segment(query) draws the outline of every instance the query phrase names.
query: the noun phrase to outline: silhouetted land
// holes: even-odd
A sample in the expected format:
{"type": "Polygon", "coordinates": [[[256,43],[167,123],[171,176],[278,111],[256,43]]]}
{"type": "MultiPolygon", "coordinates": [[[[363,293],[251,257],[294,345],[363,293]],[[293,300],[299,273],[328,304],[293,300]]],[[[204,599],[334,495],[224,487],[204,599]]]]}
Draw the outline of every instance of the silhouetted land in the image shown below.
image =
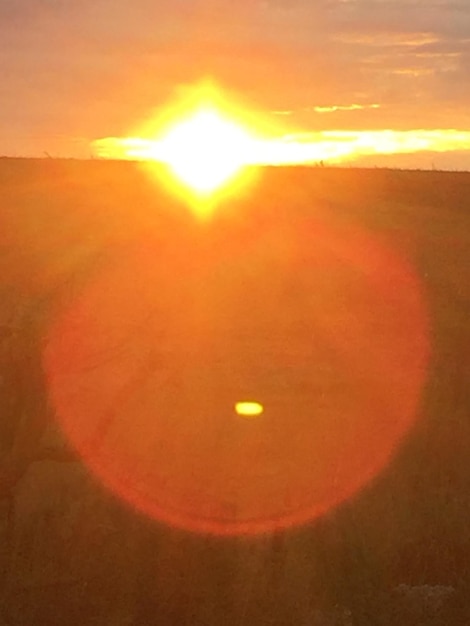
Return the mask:
{"type": "Polygon", "coordinates": [[[470,173],[312,168],[266,168],[251,189],[222,203],[209,230],[242,232],[246,225],[252,238],[268,223],[281,235],[304,219],[329,216],[346,228],[357,227],[386,243],[413,266],[422,283],[430,319],[431,358],[416,424],[382,473],[352,498],[318,519],[298,528],[256,537],[214,537],[178,530],[136,514],[95,480],[59,431],[48,395],[41,359],[52,321],[77,295],[99,268],[125,256],[127,250],[150,236],[190,247],[201,228],[183,203],[157,187],[136,164],[121,162],[0,159],[0,488],[1,624],[97,624],[286,625],[467,624],[470,620],[470,325],[470,173]]]}

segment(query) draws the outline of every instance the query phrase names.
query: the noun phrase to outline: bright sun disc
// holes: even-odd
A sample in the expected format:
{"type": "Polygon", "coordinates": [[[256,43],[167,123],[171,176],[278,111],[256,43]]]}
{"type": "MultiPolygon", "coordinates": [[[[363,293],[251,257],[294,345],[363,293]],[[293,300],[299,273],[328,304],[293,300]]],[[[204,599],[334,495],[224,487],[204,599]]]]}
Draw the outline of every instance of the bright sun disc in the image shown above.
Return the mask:
{"type": "Polygon", "coordinates": [[[209,195],[233,178],[246,163],[246,155],[249,154],[251,139],[248,133],[240,125],[225,118],[214,109],[206,108],[198,111],[190,117],[173,126],[163,137],[154,143],[154,157],[168,165],[175,176],[198,195],[209,195]]]}

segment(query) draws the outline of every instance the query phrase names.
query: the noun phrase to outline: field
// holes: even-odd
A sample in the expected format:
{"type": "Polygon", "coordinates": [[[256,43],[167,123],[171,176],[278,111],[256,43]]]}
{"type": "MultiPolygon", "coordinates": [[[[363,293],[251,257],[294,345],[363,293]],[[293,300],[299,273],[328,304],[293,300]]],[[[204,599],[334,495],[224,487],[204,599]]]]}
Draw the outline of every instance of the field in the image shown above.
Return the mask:
{"type": "Polygon", "coordinates": [[[265,168],[239,197],[226,198],[210,220],[199,222],[185,204],[159,187],[134,163],[97,161],[0,159],[0,554],[2,559],[0,624],[257,624],[296,625],[457,624],[470,622],[470,490],[470,324],[470,173],[375,169],[265,168]],[[233,403],[249,399],[262,401],[266,413],[257,420],[233,419],[233,403]]]}

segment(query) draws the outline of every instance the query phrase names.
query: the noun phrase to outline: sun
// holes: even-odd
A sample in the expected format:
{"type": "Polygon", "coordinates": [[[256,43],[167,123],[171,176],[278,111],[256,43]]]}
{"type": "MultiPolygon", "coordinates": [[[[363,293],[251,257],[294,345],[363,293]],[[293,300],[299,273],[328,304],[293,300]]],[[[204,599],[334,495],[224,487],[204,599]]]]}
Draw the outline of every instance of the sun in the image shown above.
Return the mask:
{"type": "MultiPolygon", "coordinates": [[[[296,110],[266,110],[240,99],[239,95],[220,87],[211,79],[205,79],[193,85],[179,85],[167,103],[149,112],[148,116],[137,125],[130,134],[123,137],[103,137],[92,141],[93,151],[100,158],[136,161],[155,182],[177,196],[199,217],[206,219],[222,206],[227,198],[248,192],[262,175],[266,167],[339,165],[353,162],[358,158],[374,155],[416,154],[432,151],[441,152],[468,146],[470,133],[451,129],[419,130],[312,130],[298,125],[296,110]],[[281,121],[279,113],[287,114],[281,121]]],[[[315,113],[324,113],[341,107],[314,107],[315,113]]],[[[343,108],[356,109],[367,108],[357,103],[343,108]]],[[[375,103],[368,108],[379,108],[375,103]]]]}
{"type": "Polygon", "coordinates": [[[246,193],[260,176],[262,167],[316,162],[327,157],[338,157],[351,151],[351,145],[337,145],[334,140],[311,141],[299,130],[276,119],[266,111],[252,106],[210,80],[205,80],[195,85],[186,86],[164,106],[158,108],[128,136],[103,138],[95,142],[99,156],[137,160],[151,177],[182,199],[197,216],[203,219],[211,217],[227,197],[246,193]]]}
{"type": "Polygon", "coordinates": [[[177,178],[199,196],[208,196],[234,178],[246,164],[246,158],[253,140],[248,131],[236,122],[225,117],[214,108],[204,107],[191,114],[188,118],[176,123],[160,139],[155,141],[152,151],[154,158],[166,164],[177,178]]]}
{"type": "Polygon", "coordinates": [[[138,127],[132,135],[120,138],[105,138],[96,142],[100,155],[136,160],[142,163],[142,167],[161,184],[180,196],[198,216],[207,218],[222,199],[246,189],[256,178],[257,171],[266,151],[265,138],[274,132],[272,121],[267,119],[265,113],[246,105],[210,80],[205,80],[196,85],[187,86],[165,106],[156,110],[138,127]]]}

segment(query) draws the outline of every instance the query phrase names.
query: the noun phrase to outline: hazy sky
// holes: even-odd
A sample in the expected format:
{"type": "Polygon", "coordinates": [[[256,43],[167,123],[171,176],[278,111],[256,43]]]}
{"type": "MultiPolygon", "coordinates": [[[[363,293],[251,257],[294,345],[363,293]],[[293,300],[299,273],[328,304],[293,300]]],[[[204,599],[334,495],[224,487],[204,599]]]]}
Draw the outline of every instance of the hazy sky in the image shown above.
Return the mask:
{"type": "Polygon", "coordinates": [[[282,113],[307,131],[330,129],[470,129],[470,0],[251,0],[247,1],[223,0],[0,0],[0,154],[40,154],[89,156],[89,142],[99,137],[124,135],[142,119],[167,100],[176,86],[196,81],[208,74],[273,115],[282,113]]]}

